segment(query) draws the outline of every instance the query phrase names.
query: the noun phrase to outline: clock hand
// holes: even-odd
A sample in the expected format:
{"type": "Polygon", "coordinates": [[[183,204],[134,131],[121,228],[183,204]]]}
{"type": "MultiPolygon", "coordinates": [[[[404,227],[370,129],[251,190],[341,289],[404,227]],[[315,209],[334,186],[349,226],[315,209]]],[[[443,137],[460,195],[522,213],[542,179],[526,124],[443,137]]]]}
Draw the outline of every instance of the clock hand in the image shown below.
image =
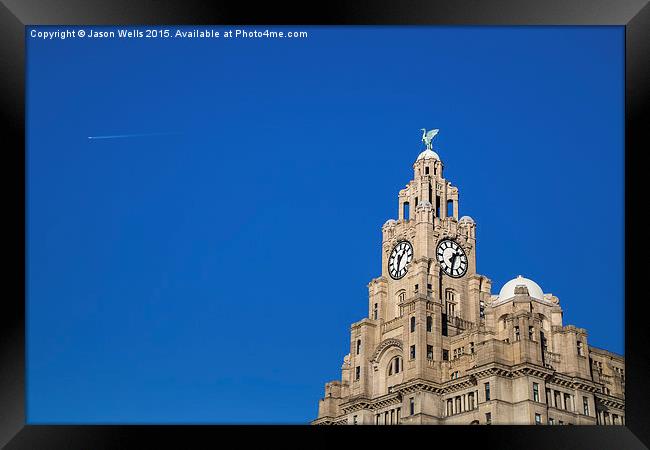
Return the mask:
{"type": "Polygon", "coordinates": [[[457,253],[454,253],[450,259],[450,269],[453,270],[454,268],[456,258],[457,260],[458,255],[457,253]]]}
{"type": "Polygon", "coordinates": [[[400,269],[400,264],[402,257],[403,259],[404,253],[402,253],[398,256],[397,261],[397,269],[398,273],[400,269]]]}

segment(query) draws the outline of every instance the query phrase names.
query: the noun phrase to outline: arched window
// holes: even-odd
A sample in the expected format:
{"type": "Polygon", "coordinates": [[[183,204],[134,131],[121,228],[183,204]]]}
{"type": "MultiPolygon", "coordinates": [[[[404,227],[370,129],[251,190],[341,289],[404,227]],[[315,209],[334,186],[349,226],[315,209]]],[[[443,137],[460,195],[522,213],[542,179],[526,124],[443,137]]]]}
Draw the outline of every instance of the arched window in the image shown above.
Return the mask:
{"type": "Polygon", "coordinates": [[[505,330],[506,328],[506,324],[507,314],[503,314],[498,320],[499,328],[501,330],[505,330]]]}
{"type": "Polygon", "coordinates": [[[397,356],[392,359],[391,360],[388,365],[388,375],[390,376],[394,374],[399,374],[402,369],[402,364],[401,357],[397,356]]]}
{"type": "Polygon", "coordinates": [[[404,220],[409,220],[410,209],[409,206],[409,202],[404,202],[403,207],[403,214],[404,220]]]}
{"type": "Polygon", "coordinates": [[[414,316],[413,315],[410,319],[410,331],[413,332],[415,331],[416,320],[414,316]]]}
{"type": "Polygon", "coordinates": [[[404,290],[397,292],[397,299],[398,303],[401,303],[405,301],[406,297],[406,293],[404,290]]]}

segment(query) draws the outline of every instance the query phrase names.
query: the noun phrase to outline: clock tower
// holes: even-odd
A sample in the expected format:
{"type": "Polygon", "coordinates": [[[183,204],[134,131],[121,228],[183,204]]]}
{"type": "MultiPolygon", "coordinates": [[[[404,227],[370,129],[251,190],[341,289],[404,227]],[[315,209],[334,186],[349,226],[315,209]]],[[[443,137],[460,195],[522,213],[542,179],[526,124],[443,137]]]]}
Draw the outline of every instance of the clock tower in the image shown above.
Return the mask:
{"type": "MultiPolygon", "coordinates": [[[[351,325],[350,352],[344,357],[341,380],[327,383],[314,424],[405,424],[536,423],[540,420],[592,424],[600,422],[606,403],[623,421],[624,403],[622,397],[624,383],[617,385],[618,399],[612,403],[601,402],[594,392],[602,388],[611,394],[612,390],[597,384],[602,378],[594,378],[591,367],[603,355],[586,344],[586,330],[562,323],[562,312],[557,297],[544,293],[536,282],[520,276],[506,283],[498,295],[491,295],[491,280],[477,273],[476,223],[470,216],[459,216],[459,191],[445,176],[443,163],[430,142],[439,130],[424,131],[423,140],[426,146],[413,163],[413,177],[399,193],[397,200],[397,220],[388,219],[382,227],[382,250],[381,275],[369,282],[368,317],[351,325]]],[[[623,373],[623,358],[606,351],[614,371],[623,373]]]]}

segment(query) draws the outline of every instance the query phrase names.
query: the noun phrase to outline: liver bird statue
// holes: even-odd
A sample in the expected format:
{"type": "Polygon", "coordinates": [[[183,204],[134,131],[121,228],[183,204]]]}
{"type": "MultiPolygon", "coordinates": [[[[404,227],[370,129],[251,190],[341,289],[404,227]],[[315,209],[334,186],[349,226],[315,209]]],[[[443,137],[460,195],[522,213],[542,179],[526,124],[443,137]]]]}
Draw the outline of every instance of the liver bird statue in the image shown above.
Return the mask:
{"type": "Polygon", "coordinates": [[[433,129],[427,132],[425,128],[421,129],[423,131],[422,140],[425,144],[427,150],[432,150],[432,146],[431,142],[434,137],[438,134],[439,130],[440,129],[433,129]]]}

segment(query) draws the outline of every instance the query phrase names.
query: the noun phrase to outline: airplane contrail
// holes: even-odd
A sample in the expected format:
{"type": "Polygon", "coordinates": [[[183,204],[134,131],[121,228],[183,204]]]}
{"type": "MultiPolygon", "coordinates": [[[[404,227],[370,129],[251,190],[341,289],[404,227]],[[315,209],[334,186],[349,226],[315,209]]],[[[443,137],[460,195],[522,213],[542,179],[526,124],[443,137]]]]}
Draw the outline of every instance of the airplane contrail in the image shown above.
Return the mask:
{"type": "Polygon", "coordinates": [[[138,137],[155,136],[166,135],[181,134],[174,132],[161,132],[157,133],[138,133],[132,134],[112,135],[92,136],[88,136],[88,140],[108,139],[125,138],[138,137]]]}

